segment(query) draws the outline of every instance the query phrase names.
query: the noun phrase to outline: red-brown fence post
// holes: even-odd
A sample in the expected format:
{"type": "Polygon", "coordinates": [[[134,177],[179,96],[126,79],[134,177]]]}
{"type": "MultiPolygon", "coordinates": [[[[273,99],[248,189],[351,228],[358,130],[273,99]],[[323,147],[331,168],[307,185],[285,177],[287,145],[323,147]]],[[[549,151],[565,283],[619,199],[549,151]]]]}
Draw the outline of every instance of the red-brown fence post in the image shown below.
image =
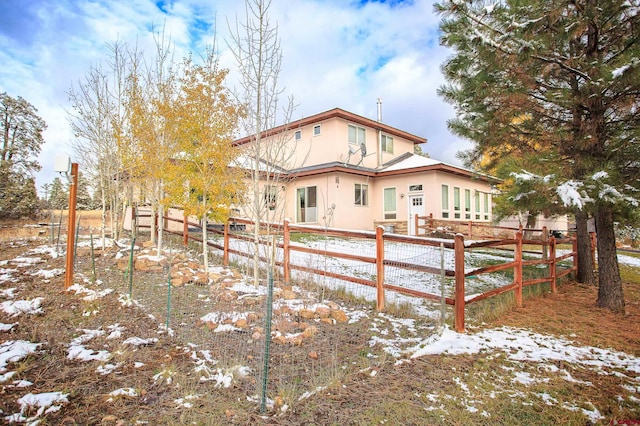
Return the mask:
{"type": "Polygon", "coordinates": [[[462,334],[465,330],[465,278],[464,259],[465,255],[464,244],[464,236],[461,234],[456,234],[454,238],[454,247],[455,259],[454,263],[455,267],[455,311],[454,315],[455,327],[455,331],[462,334]]]}
{"type": "Polygon", "coordinates": [[[290,239],[289,220],[285,219],[283,225],[283,264],[284,282],[289,283],[291,278],[290,273],[290,239]]]}
{"type": "Polygon", "coordinates": [[[188,233],[188,218],[186,214],[187,213],[183,211],[183,245],[188,245],[189,234],[188,233]]]}
{"type": "Polygon", "coordinates": [[[383,311],[385,306],[384,295],[384,263],[383,265],[384,257],[384,241],[383,239],[384,229],[381,225],[376,228],[376,256],[377,290],[376,294],[377,296],[377,307],[376,307],[378,311],[383,311]]]}
{"type": "Polygon", "coordinates": [[[433,229],[434,224],[433,223],[433,213],[430,213],[429,216],[429,228],[432,229],[433,229]]]}
{"type": "Polygon", "coordinates": [[[542,259],[548,259],[548,252],[549,234],[548,230],[546,226],[543,226],[542,229],[542,259]]]}
{"type": "Polygon", "coordinates": [[[418,236],[419,234],[419,218],[418,214],[415,214],[414,218],[415,224],[415,235],[418,236]]]}
{"type": "Polygon", "coordinates": [[[551,284],[550,283],[552,293],[556,293],[557,289],[557,282],[556,259],[556,240],[553,236],[549,239],[550,253],[550,262],[549,264],[551,284]]]}
{"type": "Polygon", "coordinates": [[[515,234],[516,240],[516,245],[514,253],[514,259],[515,263],[514,270],[514,280],[517,285],[514,291],[515,301],[517,307],[522,307],[523,303],[523,296],[522,292],[523,288],[523,267],[522,263],[523,259],[522,253],[523,247],[523,234],[521,230],[515,234]]]}
{"type": "Polygon", "coordinates": [[[473,227],[473,226],[471,219],[468,223],[468,235],[469,239],[472,239],[473,227]]]}
{"type": "Polygon", "coordinates": [[[230,219],[226,219],[228,220],[224,223],[224,228],[223,249],[223,264],[224,266],[228,266],[229,262],[229,240],[230,222],[229,224],[230,219]]]}

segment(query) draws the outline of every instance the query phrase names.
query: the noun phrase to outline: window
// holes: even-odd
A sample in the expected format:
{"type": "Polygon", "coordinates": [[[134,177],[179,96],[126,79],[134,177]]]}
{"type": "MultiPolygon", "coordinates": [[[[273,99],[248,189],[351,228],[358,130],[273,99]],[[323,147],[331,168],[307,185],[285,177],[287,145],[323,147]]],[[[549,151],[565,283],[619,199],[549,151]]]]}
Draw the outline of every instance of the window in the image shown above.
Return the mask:
{"type": "Polygon", "coordinates": [[[489,200],[490,200],[488,192],[483,194],[484,198],[484,220],[489,220],[489,200]]]}
{"type": "Polygon", "coordinates": [[[297,130],[294,135],[295,135],[294,137],[296,141],[301,139],[301,131],[299,130],[297,130]]]}
{"type": "Polygon", "coordinates": [[[453,188],[454,194],[454,218],[456,219],[460,219],[460,210],[461,206],[460,201],[460,188],[456,187],[453,188]]]}
{"type": "Polygon", "coordinates": [[[321,126],[319,125],[315,125],[313,128],[313,136],[320,135],[321,126]]]}
{"type": "Polygon", "coordinates": [[[392,219],[397,219],[396,194],[396,188],[384,188],[383,192],[384,196],[384,220],[392,219]]]}
{"type": "Polygon", "coordinates": [[[469,189],[465,189],[465,219],[471,219],[471,192],[469,189]]]}
{"type": "Polygon", "coordinates": [[[443,184],[442,187],[442,218],[449,218],[449,189],[448,185],[443,184]]]}
{"type": "Polygon", "coordinates": [[[348,127],[348,141],[350,144],[354,144],[358,145],[366,143],[366,130],[361,127],[349,124],[348,127]]]}
{"type": "Polygon", "coordinates": [[[419,185],[410,185],[408,190],[410,191],[408,192],[416,192],[423,191],[423,185],[421,184],[417,184],[419,185]]]}
{"type": "Polygon", "coordinates": [[[276,205],[277,201],[277,186],[273,185],[265,185],[264,188],[264,194],[263,194],[265,205],[269,210],[275,210],[276,205]]]}
{"type": "Polygon", "coordinates": [[[368,185],[364,184],[355,184],[355,205],[363,206],[367,206],[368,204],[368,185]]]}
{"type": "Polygon", "coordinates": [[[480,210],[480,192],[476,191],[475,194],[475,218],[476,220],[480,220],[481,219],[480,210]]]}
{"type": "Polygon", "coordinates": [[[388,153],[393,154],[393,138],[391,137],[386,135],[382,135],[381,138],[381,150],[384,152],[388,153]]]}
{"type": "Polygon", "coordinates": [[[316,195],[317,191],[315,186],[297,188],[296,201],[296,218],[298,223],[311,223],[317,221],[317,210],[316,195]]]}

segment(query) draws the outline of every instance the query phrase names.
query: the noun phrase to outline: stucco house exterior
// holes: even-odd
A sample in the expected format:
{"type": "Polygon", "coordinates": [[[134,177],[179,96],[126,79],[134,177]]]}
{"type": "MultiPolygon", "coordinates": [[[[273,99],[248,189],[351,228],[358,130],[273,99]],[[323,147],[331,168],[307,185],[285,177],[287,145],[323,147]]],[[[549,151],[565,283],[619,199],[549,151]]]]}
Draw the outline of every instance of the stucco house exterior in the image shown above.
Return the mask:
{"type": "MultiPolygon", "coordinates": [[[[414,217],[432,214],[435,219],[488,222],[492,220],[492,185],[496,182],[494,178],[413,153],[415,145],[426,143],[426,139],[393,127],[382,122],[357,115],[339,108],[335,108],[264,132],[262,136],[265,143],[286,145],[291,154],[285,164],[266,165],[265,169],[277,169],[282,177],[275,186],[273,181],[265,180],[262,188],[265,204],[276,199],[283,205],[284,217],[297,224],[308,224],[355,230],[370,230],[381,224],[394,229],[394,232],[415,235],[414,217]]],[[[241,150],[251,146],[254,137],[248,136],[233,142],[241,150]]]]}

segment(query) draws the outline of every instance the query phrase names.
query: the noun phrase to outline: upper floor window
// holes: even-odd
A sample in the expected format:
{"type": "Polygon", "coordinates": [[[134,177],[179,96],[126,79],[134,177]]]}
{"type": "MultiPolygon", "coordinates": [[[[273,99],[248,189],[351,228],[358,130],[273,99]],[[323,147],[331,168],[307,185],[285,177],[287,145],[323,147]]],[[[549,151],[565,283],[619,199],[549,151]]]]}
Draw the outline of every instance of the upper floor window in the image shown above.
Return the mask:
{"type": "Polygon", "coordinates": [[[321,126],[319,125],[315,125],[313,128],[313,136],[320,135],[321,126]]]}
{"type": "Polygon", "coordinates": [[[359,145],[365,143],[366,143],[366,130],[361,127],[349,124],[348,127],[348,140],[350,144],[355,144],[359,145]]]}
{"type": "Polygon", "coordinates": [[[294,138],[296,141],[301,139],[301,130],[297,130],[294,135],[294,138]]]}
{"type": "Polygon", "coordinates": [[[388,153],[393,154],[393,138],[391,137],[386,135],[382,135],[381,138],[381,147],[382,151],[388,153]]]}
{"type": "Polygon", "coordinates": [[[364,184],[355,184],[355,205],[363,206],[367,206],[368,204],[368,185],[364,184]]]}

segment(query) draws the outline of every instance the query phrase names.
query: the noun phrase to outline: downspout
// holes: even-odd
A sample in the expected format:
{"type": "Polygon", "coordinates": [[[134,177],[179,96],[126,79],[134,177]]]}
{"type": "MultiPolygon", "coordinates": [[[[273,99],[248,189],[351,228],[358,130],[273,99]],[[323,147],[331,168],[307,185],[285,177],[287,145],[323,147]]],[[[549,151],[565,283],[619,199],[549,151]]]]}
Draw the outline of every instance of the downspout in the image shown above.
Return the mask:
{"type": "MultiPolygon", "coordinates": [[[[378,164],[378,168],[382,166],[382,129],[378,126],[377,133],[377,148],[378,156],[377,154],[378,164]]],[[[378,123],[382,123],[382,101],[379,97],[377,100],[377,119],[378,123]]]]}

